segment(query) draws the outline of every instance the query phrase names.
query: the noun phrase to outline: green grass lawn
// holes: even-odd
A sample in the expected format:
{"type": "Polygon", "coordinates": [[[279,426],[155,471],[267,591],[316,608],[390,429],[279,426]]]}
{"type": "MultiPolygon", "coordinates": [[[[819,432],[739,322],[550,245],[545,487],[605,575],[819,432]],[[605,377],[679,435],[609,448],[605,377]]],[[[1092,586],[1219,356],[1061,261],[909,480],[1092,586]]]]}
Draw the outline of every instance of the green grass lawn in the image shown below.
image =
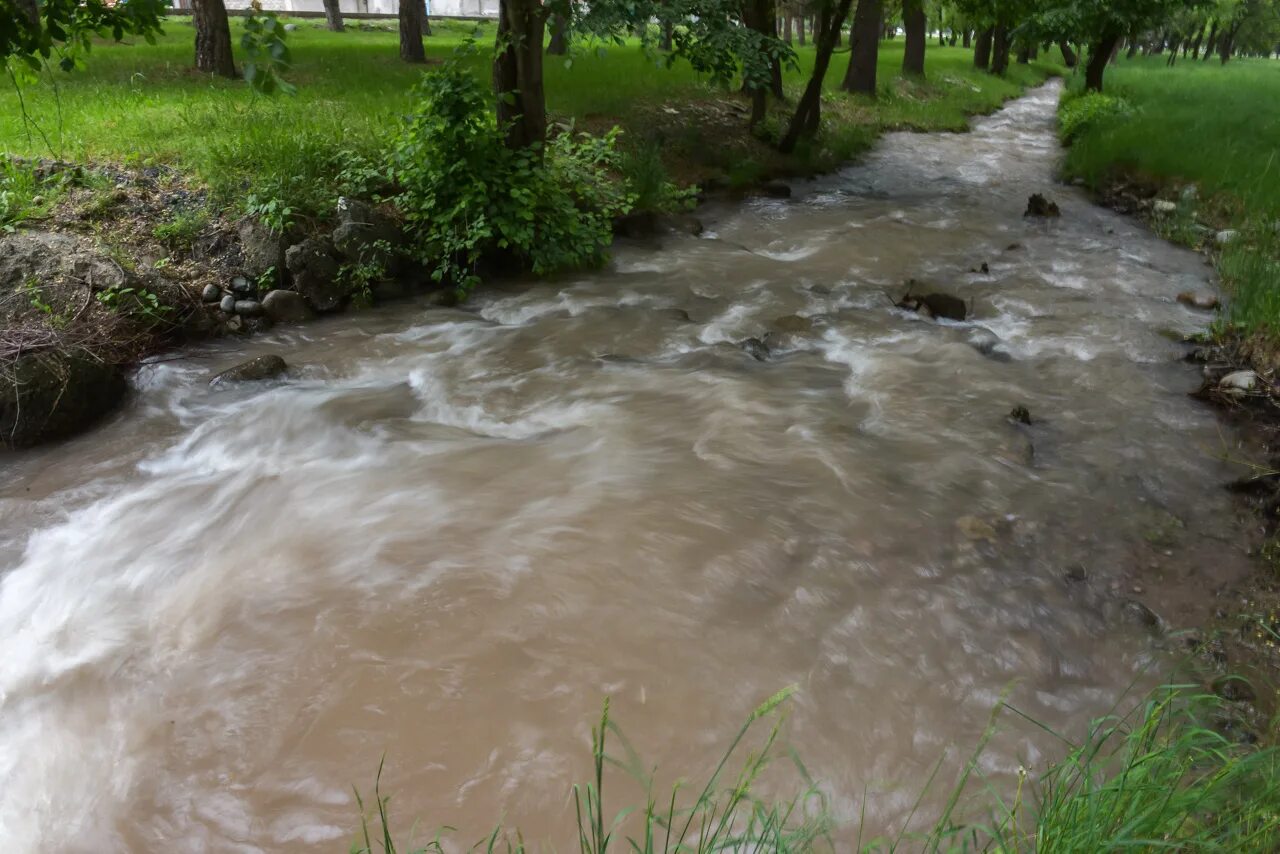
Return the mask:
{"type": "MultiPolygon", "coordinates": [[[[289,37],[296,65],[288,76],[298,87],[297,96],[260,97],[241,82],[212,79],[192,70],[193,32],[187,19],[170,19],[158,44],[98,44],[89,56],[87,70],[67,74],[56,71],[24,89],[25,108],[40,130],[24,122],[17,94],[10,88],[0,93],[0,150],[15,154],[142,165],[167,164],[180,167],[228,198],[260,184],[264,175],[314,184],[335,170],[335,155],[350,151],[375,157],[412,105],[410,91],[423,69],[399,62],[394,22],[377,22],[382,29],[330,33],[314,20],[301,20],[289,37]]],[[[867,147],[885,128],[964,129],[968,115],[991,110],[1029,84],[1044,80],[1055,68],[1049,63],[1012,67],[1006,80],[972,70],[970,51],[929,45],[927,82],[900,80],[902,42],[884,42],[880,62],[882,96],[876,103],[837,92],[848,54],[838,55],[828,76],[828,125],[822,142],[787,160],[747,134],[741,111],[687,109],[692,105],[743,103],[739,95],[710,85],[680,61],[666,69],[635,44],[599,50],[593,45],[579,45],[569,62],[549,56],[545,79],[549,112],[589,130],[622,126],[624,148],[648,140],[659,144],[673,174],[687,182],[718,174],[746,182],[768,174],[830,169],[867,147]]],[[[429,58],[443,59],[476,30],[474,23],[436,22],[434,35],[426,40],[429,58]]],[[[787,71],[786,86],[798,95],[813,62],[813,48],[798,48],[800,68],[787,71]]],[[[487,48],[494,35],[493,24],[481,24],[477,41],[487,48]]],[[[486,80],[489,72],[483,54],[468,59],[486,80]]],[[[783,105],[769,119],[776,127],[786,119],[783,105]]],[[[238,43],[240,21],[233,20],[233,42],[238,43]]]]}
{"type": "Polygon", "coordinates": [[[1227,64],[1182,60],[1169,69],[1161,56],[1123,60],[1106,74],[1106,92],[1125,98],[1137,109],[1122,121],[1104,124],[1083,135],[1070,149],[1066,170],[1098,186],[1117,170],[1158,181],[1195,182],[1205,196],[1219,195],[1223,204],[1238,217],[1280,217],[1280,61],[1236,59],[1227,64]]]}
{"type": "Polygon", "coordinates": [[[1106,91],[1127,101],[1130,111],[1092,124],[1072,144],[1063,168],[1067,175],[1080,177],[1097,190],[1117,179],[1131,179],[1161,188],[1163,196],[1178,200],[1178,214],[1156,224],[1172,239],[1195,244],[1206,237],[1192,226],[1197,220],[1216,229],[1230,226],[1242,235],[1216,255],[1217,265],[1229,300],[1219,331],[1241,347],[1241,354],[1263,370],[1280,370],[1280,177],[1280,61],[1236,58],[1223,67],[1218,61],[1200,62],[1181,60],[1171,69],[1160,56],[1124,60],[1107,72],[1106,91]],[[1190,183],[1198,187],[1195,199],[1184,198],[1179,190],[1190,183]]]}

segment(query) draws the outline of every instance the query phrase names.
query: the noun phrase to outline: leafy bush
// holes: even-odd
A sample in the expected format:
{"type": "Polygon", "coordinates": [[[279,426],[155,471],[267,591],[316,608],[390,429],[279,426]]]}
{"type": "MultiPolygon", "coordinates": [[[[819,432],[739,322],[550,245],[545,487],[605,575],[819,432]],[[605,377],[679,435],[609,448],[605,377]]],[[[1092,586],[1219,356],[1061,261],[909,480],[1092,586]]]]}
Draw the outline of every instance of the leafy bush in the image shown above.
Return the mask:
{"type": "Polygon", "coordinates": [[[620,171],[633,200],[633,209],[642,211],[671,212],[689,210],[695,202],[696,190],[692,188],[682,189],[671,181],[662,158],[660,145],[647,139],[622,155],[619,162],[620,171]]]}
{"type": "Polygon", "coordinates": [[[1061,136],[1064,142],[1069,143],[1087,131],[1103,122],[1130,115],[1132,111],[1131,105],[1124,99],[1117,96],[1094,92],[1081,94],[1064,98],[1059,106],[1058,117],[1061,136]]]}
{"type": "Polygon", "coordinates": [[[393,198],[416,241],[415,254],[429,268],[433,279],[465,290],[476,284],[475,268],[482,255],[506,251],[536,274],[601,264],[612,238],[612,220],[630,209],[630,196],[608,176],[617,165],[616,129],[602,137],[561,133],[544,146],[514,151],[507,148],[484,91],[462,60],[470,47],[466,46],[453,58],[426,74],[415,90],[416,112],[395,136],[392,147],[392,177],[400,192],[393,198]]]}

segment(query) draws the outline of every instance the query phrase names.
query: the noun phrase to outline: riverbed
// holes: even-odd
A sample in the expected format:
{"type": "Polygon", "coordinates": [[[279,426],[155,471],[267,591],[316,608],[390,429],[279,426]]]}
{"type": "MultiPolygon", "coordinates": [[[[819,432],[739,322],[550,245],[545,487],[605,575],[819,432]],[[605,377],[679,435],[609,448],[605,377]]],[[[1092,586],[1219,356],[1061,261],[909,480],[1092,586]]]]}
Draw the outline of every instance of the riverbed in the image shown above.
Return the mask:
{"type": "MultiPolygon", "coordinates": [[[[939,759],[941,781],[953,780],[1002,698],[1047,727],[1069,734],[1177,666],[1177,630],[1203,618],[1213,592],[1249,570],[1240,511],[1216,485],[1239,474],[1221,455],[1229,442],[1212,412],[1186,396],[1199,383],[1178,339],[1207,323],[1175,295],[1214,287],[1204,259],[1054,183],[1056,83],[1046,84],[960,135],[889,134],[860,165],[794,187],[794,197],[705,206],[703,234],[619,245],[608,269],[553,281],[487,286],[458,310],[409,302],[198,348],[140,370],[129,405],[97,431],[58,446],[0,457],[0,836],[12,851],[345,851],[360,819],[351,786],[369,795],[377,768],[403,827],[450,825],[467,845],[500,822],[564,850],[576,840],[570,786],[590,776],[589,731],[603,700],[659,780],[702,779],[753,706],[794,684],[785,736],[829,798],[843,840],[898,832],[939,759]],[[282,354],[292,371],[280,381],[210,389],[211,374],[258,353],[282,354]],[[972,319],[938,322],[894,307],[908,288],[962,297],[972,319]],[[1023,218],[1029,194],[1051,195],[1061,218],[1023,218]],[[1024,406],[1031,424],[1007,417],[1024,406]]],[[[1025,720],[1006,714],[979,767],[998,790],[1061,753],[1060,741],[1025,720]]],[[[941,783],[917,821],[948,796],[941,783]]]]}

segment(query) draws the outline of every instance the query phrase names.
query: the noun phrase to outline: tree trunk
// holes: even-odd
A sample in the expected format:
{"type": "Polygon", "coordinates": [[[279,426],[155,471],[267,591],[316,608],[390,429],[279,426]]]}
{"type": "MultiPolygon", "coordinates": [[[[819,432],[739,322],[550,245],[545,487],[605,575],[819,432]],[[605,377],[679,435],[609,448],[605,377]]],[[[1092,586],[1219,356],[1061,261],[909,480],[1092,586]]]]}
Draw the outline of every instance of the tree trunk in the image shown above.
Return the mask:
{"type": "Polygon", "coordinates": [[[423,36],[422,24],[425,18],[424,0],[401,0],[398,13],[399,27],[399,55],[403,61],[413,63],[422,63],[426,61],[425,52],[422,40],[423,36]]]}
{"type": "Polygon", "coordinates": [[[925,72],[924,68],[927,34],[927,20],[922,0],[903,0],[903,13],[905,33],[905,40],[902,70],[904,74],[909,74],[923,76],[925,72]]]}
{"type": "Polygon", "coordinates": [[[994,29],[992,40],[992,52],[990,72],[995,75],[1002,76],[1006,73],[1008,66],[1010,47],[1008,26],[999,22],[994,29]]]}
{"type": "Polygon", "coordinates": [[[552,16],[551,23],[551,35],[546,49],[548,54],[555,55],[565,55],[567,51],[567,30],[568,22],[564,15],[557,13],[552,16]]]}
{"type": "Polygon", "coordinates": [[[1085,87],[1086,91],[1103,92],[1103,76],[1111,55],[1120,40],[1120,35],[1106,35],[1090,46],[1088,61],[1086,68],[1085,87]]]}
{"type": "Polygon", "coordinates": [[[1029,64],[1030,60],[1031,60],[1030,47],[1024,44],[1018,50],[1016,54],[1016,62],[1019,64],[1029,64]]]}
{"type": "Polygon", "coordinates": [[[493,79],[498,125],[505,132],[507,148],[520,149],[544,143],[546,134],[546,116],[543,80],[543,46],[546,20],[540,0],[500,0],[496,52],[493,65],[493,79]]]}
{"type": "Polygon", "coordinates": [[[674,30],[674,24],[671,20],[662,21],[661,28],[661,32],[660,49],[665,52],[670,53],[673,51],[674,30]]]}
{"type": "Polygon", "coordinates": [[[1067,40],[1063,39],[1058,44],[1063,56],[1066,67],[1071,68],[1076,68],[1078,61],[1078,57],[1067,40]]]}
{"type": "Polygon", "coordinates": [[[818,127],[820,119],[821,89],[835,46],[835,31],[848,16],[853,0],[838,0],[817,40],[814,68],[809,81],[793,115],[787,131],[778,148],[784,153],[792,152],[802,135],[812,134],[818,127]]]}
{"type": "Polygon", "coordinates": [[[1232,54],[1234,45],[1234,39],[1242,23],[1237,21],[1231,28],[1223,33],[1219,39],[1218,49],[1222,64],[1225,65],[1229,60],[1232,54]]]}
{"type": "Polygon", "coordinates": [[[18,8],[29,20],[32,24],[39,25],[39,12],[37,0],[16,0],[16,4],[18,8]]]}
{"type": "Polygon", "coordinates": [[[339,0],[323,0],[323,6],[328,29],[334,32],[343,32],[345,28],[341,10],[339,0]]]}
{"type": "Polygon", "coordinates": [[[981,70],[989,70],[990,66],[994,28],[988,27],[978,32],[975,42],[974,51],[974,67],[981,70]]]}
{"type": "Polygon", "coordinates": [[[1133,59],[1137,54],[1139,47],[1137,40],[1130,40],[1129,47],[1126,55],[1128,59],[1133,59]]]}
{"type": "Polygon", "coordinates": [[[843,91],[865,94],[875,98],[879,39],[881,28],[882,0],[858,0],[850,36],[850,60],[842,86],[843,91]]]}
{"type": "Polygon", "coordinates": [[[195,31],[195,63],[198,70],[234,79],[237,75],[232,55],[231,40],[227,13],[223,0],[193,0],[193,20],[195,31]]]}
{"type": "Polygon", "coordinates": [[[806,45],[806,37],[805,18],[802,16],[796,19],[797,37],[798,45],[802,47],[806,45]]]}
{"type": "Polygon", "coordinates": [[[793,42],[793,21],[792,16],[788,15],[784,19],[783,39],[786,44],[791,45],[793,42]]]}
{"type": "Polygon", "coordinates": [[[972,45],[972,31],[966,27],[963,32],[962,39],[962,48],[969,49],[972,45]]]}
{"type": "Polygon", "coordinates": [[[1212,23],[1205,46],[1203,57],[1203,61],[1208,61],[1209,57],[1214,54],[1216,48],[1219,26],[1216,18],[1212,23]]]}

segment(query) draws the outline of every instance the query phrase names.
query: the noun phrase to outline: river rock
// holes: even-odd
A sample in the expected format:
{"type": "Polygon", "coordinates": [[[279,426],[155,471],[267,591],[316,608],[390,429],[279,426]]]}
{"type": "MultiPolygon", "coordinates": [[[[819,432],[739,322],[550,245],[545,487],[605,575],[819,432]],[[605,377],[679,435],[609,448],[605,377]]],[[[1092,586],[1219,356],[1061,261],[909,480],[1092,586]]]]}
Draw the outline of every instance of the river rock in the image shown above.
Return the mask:
{"type": "Polygon", "coordinates": [[[1214,242],[1219,247],[1225,247],[1239,238],[1239,231],[1232,229],[1225,229],[1217,232],[1214,236],[1214,242]]]}
{"type": "Polygon", "coordinates": [[[982,354],[989,356],[994,355],[1000,343],[999,337],[993,332],[984,328],[978,328],[971,331],[966,338],[966,343],[982,354]]]}
{"type": "Polygon", "coordinates": [[[1213,692],[1224,699],[1234,702],[1253,702],[1256,698],[1256,694],[1249,682],[1238,676],[1221,676],[1214,680],[1212,686],[1213,692]]]}
{"type": "Polygon", "coordinates": [[[660,228],[658,215],[652,211],[633,211],[616,219],[613,226],[614,233],[623,237],[636,240],[651,238],[657,235],[660,228]]]}
{"type": "Polygon", "coordinates": [[[931,293],[923,296],[917,296],[909,294],[897,304],[899,308],[914,311],[931,318],[941,318],[956,321],[965,321],[967,314],[967,306],[962,299],[948,294],[940,293],[931,293]]]}
{"type": "Polygon", "coordinates": [[[242,298],[250,293],[253,288],[249,279],[244,276],[236,276],[231,279],[230,286],[231,292],[242,298]]]}
{"type": "Polygon", "coordinates": [[[1032,420],[1031,415],[1028,408],[1023,405],[1016,405],[1009,413],[1008,418],[1013,422],[1025,425],[1032,425],[1032,420]]]}
{"type": "Polygon", "coordinates": [[[782,181],[775,180],[766,182],[760,186],[760,194],[774,198],[790,198],[793,192],[791,186],[782,181]]]}
{"type": "Polygon", "coordinates": [[[203,288],[201,296],[203,303],[216,303],[220,301],[222,297],[221,289],[217,285],[210,283],[203,288]]]}
{"type": "Polygon", "coordinates": [[[1027,206],[1024,216],[1031,217],[1056,217],[1060,216],[1060,210],[1056,203],[1050,200],[1041,194],[1037,193],[1029,197],[1027,206]]]}
{"type": "Polygon", "coordinates": [[[809,332],[812,328],[812,319],[793,314],[777,318],[772,325],[776,331],[783,333],[799,334],[809,332]]]}
{"type": "Polygon", "coordinates": [[[269,292],[264,296],[261,305],[263,310],[267,317],[276,322],[298,322],[307,320],[312,316],[312,312],[303,297],[294,291],[276,289],[269,292]]]}
{"type": "Polygon", "coordinates": [[[1192,308],[1207,311],[1212,311],[1217,309],[1220,305],[1218,297],[1214,295],[1189,291],[1185,291],[1178,294],[1176,298],[1177,302],[1192,308]]]}
{"type": "Polygon", "coordinates": [[[284,272],[285,264],[286,238],[284,234],[276,232],[260,222],[247,218],[239,224],[237,231],[242,257],[242,268],[247,276],[257,281],[273,269],[278,276],[284,272]]]}
{"type": "Polygon", "coordinates": [[[222,297],[219,304],[220,310],[228,314],[234,314],[235,312],[236,298],[232,295],[229,294],[222,297]]]}
{"type": "Polygon", "coordinates": [[[255,300],[245,299],[235,300],[234,309],[234,313],[246,317],[260,317],[263,313],[263,308],[261,303],[255,300]]]}
{"type": "Polygon", "coordinates": [[[279,376],[287,371],[287,365],[284,359],[277,355],[269,354],[256,357],[219,373],[210,380],[210,385],[215,386],[238,382],[246,382],[266,380],[279,376]]]}
{"type": "Polygon", "coordinates": [[[771,356],[771,350],[768,344],[763,338],[752,337],[746,339],[738,344],[741,349],[757,361],[765,361],[771,356]]]}
{"type": "Polygon", "coordinates": [[[1251,370],[1239,370],[1227,374],[1218,381],[1218,388],[1230,394],[1242,394],[1255,391],[1258,387],[1260,381],[1257,373],[1251,370]]]}
{"type": "Polygon", "coordinates": [[[1197,185],[1193,184],[1190,184],[1183,188],[1180,194],[1181,199],[1185,202],[1193,202],[1197,200],[1199,194],[1197,185]]]}
{"type": "Polygon", "coordinates": [[[313,237],[289,248],[285,255],[286,266],[292,276],[294,288],[314,310],[322,312],[338,309],[349,296],[349,288],[338,280],[340,264],[331,241],[325,238],[313,237]]]}
{"type": "Polygon", "coordinates": [[[1160,624],[1160,619],[1152,610],[1142,603],[1133,599],[1123,599],[1120,604],[1121,614],[1124,620],[1132,625],[1149,629],[1157,629],[1160,624]]]}
{"type": "Polygon", "coordinates": [[[700,236],[705,230],[703,222],[697,217],[691,214],[683,213],[665,214],[661,220],[663,227],[670,232],[686,234],[693,236],[700,236]]]}
{"type": "Polygon", "coordinates": [[[115,408],[124,397],[127,387],[122,368],[93,358],[87,354],[60,352],[39,352],[20,356],[0,371],[0,447],[23,447],[72,435],[89,427],[115,408]]]}
{"type": "Polygon", "coordinates": [[[1153,202],[1153,212],[1159,216],[1164,216],[1175,213],[1177,209],[1177,204],[1172,201],[1158,199],[1153,202]]]}

